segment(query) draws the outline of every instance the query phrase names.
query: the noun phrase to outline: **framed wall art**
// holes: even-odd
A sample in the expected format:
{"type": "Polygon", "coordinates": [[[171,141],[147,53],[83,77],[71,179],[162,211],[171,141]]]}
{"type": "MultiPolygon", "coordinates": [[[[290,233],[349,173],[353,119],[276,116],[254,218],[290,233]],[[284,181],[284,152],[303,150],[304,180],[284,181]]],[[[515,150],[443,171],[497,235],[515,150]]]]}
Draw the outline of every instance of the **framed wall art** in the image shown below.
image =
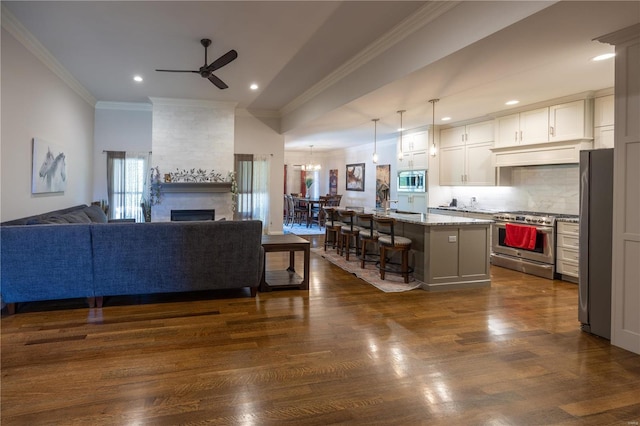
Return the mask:
{"type": "Polygon", "coordinates": [[[329,175],[329,194],[332,195],[337,195],[338,179],[338,169],[331,169],[329,175]]]}
{"type": "Polygon", "coordinates": [[[32,194],[63,192],[66,190],[67,181],[66,164],[66,157],[62,149],[53,144],[37,138],[33,138],[32,175],[32,194]]]}
{"type": "Polygon", "coordinates": [[[378,208],[382,207],[383,201],[388,200],[390,193],[390,165],[376,165],[376,207],[378,208]]]}
{"type": "Polygon", "coordinates": [[[353,164],[346,164],[346,190],[355,191],[365,191],[365,163],[357,163],[353,164]]]}

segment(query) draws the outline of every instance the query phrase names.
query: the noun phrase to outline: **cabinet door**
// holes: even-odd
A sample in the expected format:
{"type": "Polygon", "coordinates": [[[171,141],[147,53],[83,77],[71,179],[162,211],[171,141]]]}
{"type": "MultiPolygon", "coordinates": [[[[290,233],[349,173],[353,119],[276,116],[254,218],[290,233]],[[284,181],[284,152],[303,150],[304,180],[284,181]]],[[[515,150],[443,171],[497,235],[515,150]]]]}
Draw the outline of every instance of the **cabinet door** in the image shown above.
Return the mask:
{"type": "Polygon", "coordinates": [[[595,132],[594,137],[594,149],[610,148],[614,148],[614,125],[609,126],[605,126],[599,127],[594,129],[595,132]]]}
{"type": "Polygon", "coordinates": [[[411,139],[409,147],[411,151],[424,151],[428,150],[428,134],[425,130],[421,132],[418,132],[411,135],[411,139]]]}
{"type": "Polygon", "coordinates": [[[466,126],[466,130],[467,134],[466,141],[467,144],[483,143],[494,142],[494,121],[488,121],[484,122],[472,124],[466,126]]]}
{"type": "Polygon", "coordinates": [[[440,135],[440,149],[451,147],[465,145],[465,126],[459,126],[455,127],[441,130],[440,135]]]}
{"type": "Polygon", "coordinates": [[[594,112],[594,127],[598,127],[605,126],[614,125],[614,95],[608,95],[610,96],[600,97],[595,99],[594,112]]]}
{"type": "Polygon", "coordinates": [[[425,149],[424,151],[416,151],[411,154],[411,163],[412,169],[419,170],[424,170],[428,169],[428,153],[425,149]]]}
{"type": "Polygon", "coordinates": [[[411,211],[419,213],[427,213],[427,197],[426,193],[417,193],[412,195],[411,199],[412,203],[412,207],[411,211]]]}
{"type": "Polygon", "coordinates": [[[465,158],[465,146],[457,146],[459,147],[442,148],[440,151],[440,168],[439,173],[440,185],[462,185],[463,183],[465,167],[464,168],[465,158]]]}
{"type": "Polygon", "coordinates": [[[519,114],[514,114],[504,117],[500,117],[495,120],[495,147],[508,147],[518,145],[520,140],[519,135],[520,126],[519,123],[519,114]]]}
{"type": "Polygon", "coordinates": [[[549,107],[549,141],[558,141],[580,139],[585,137],[585,100],[581,100],[549,107]]]}
{"type": "Polygon", "coordinates": [[[485,143],[483,144],[479,144],[467,145],[466,150],[466,167],[465,184],[468,185],[495,186],[495,168],[492,163],[492,151],[493,143],[485,143]]]}
{"type": "Polygon", "coordinates": [[[542,108],[537,110],[527,111],[520,114],[520,144],[532,144],[548,142],[549,140],[549,108],[542,108]]]}
{"type": "Polygon", "coordinates": [[[397,193],[397,199],[398,201],[397,206],[397,210],[406,211],[411,211],[412,206],[410,200],[410,193],[399,193],[401,192],[397,193]]]}

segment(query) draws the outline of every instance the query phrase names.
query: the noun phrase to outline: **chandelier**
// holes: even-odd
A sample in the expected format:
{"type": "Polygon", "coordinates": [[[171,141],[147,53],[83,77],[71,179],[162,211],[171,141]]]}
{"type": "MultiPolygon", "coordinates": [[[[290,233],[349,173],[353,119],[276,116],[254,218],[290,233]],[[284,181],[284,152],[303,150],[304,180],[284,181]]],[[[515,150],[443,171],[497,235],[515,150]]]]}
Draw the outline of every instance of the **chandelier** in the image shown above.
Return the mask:
{"type": "Polygon", "coordinates": [[[300,168],[304,171],[316,171],[321,169],[321,165],[319,164],[314,164],[313,161],[313,153],[312,151],[313,145],[310,145],[310,154],[309,161],[307,164],[303,164],[300,168]]]}

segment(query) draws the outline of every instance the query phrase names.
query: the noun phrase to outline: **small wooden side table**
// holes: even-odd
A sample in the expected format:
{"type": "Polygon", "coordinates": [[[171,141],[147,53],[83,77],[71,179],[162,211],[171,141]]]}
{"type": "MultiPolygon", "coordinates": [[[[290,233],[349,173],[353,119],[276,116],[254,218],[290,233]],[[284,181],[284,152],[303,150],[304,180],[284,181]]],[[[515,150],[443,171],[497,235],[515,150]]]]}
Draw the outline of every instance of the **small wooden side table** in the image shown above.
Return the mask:
{"type": "Polygon", "coordinates": [[[262,235],[262,245],[264,249],[264,264],[263,275],[260,286],[260,291],[269,291],[274,288],[295,288],[305,290],[309,290],[310,242],[296,235],[289,234],[283,235],[262,235]],[[288,251],[290,255],[289,266],[286,270],[280,271],[266,271],[267,252],[286,252],[288,251]],[[304,252],[304,272],[302,277],[295,272],[295,251],[300,251],[304,252]]]}

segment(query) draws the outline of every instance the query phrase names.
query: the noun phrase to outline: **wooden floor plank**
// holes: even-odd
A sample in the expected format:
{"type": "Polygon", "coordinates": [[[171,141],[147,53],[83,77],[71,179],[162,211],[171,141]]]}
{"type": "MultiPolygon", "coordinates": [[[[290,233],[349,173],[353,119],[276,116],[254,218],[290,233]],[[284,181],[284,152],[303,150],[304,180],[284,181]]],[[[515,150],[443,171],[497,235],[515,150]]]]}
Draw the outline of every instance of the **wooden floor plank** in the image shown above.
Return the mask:
{"type": "MultiPolygon", "coordinates": [[[[1,425],[63,424],[96,425],[147,424],[206,424],[299,425],[358,424],[411,425],[490,424],[634,425],[640,421],[640,356],[611,346],[608,341],[579,331],[576,284],[544,279],[492,266],[492,287],[432,293],[421,290],[386,294],[312,253],[310,290],[276,290],[251,298],[247,290],[178,295],[153,295],[106,298],[103,309],[86,309],[83,299],[18,305],[17,315],[1,317],[1,425]]],[[[267,266],[275,270],[288,266],[288,253],[273,253],[267,266]]],[[[308,237],[314,246],[322,246],[322,237],[308,237]]]]}

